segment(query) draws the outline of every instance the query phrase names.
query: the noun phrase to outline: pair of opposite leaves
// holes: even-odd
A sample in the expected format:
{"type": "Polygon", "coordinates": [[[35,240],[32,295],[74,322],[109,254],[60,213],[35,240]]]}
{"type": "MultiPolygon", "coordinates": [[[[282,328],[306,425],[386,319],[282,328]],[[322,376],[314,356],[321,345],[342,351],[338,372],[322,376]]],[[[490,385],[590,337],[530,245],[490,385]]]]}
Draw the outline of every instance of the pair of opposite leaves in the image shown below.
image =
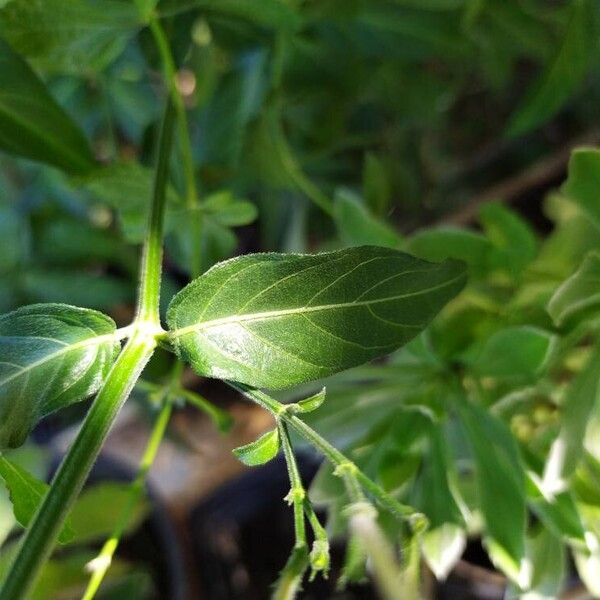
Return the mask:
{"type": "MultiPolygon", "coordinates": [[[[261,254],[247,255],[220,263],[176,294],[167,312],[168,333],[176,353],[201,375],[243,383],[253,387],[277,389],[324,377],[394,351],[423,330],[443,305],[460,291],[467,277],[463,263],[449,260],[437,265],[392,249],[364,246],[327,253],[308,255],[261,254]]],[[[93,310],[57,304],[41,304],[24,307],[0,317],[0,448],[20,446],[36,422],[45,415],[97,392],[120,349],[113,320],[93,310]]]]}

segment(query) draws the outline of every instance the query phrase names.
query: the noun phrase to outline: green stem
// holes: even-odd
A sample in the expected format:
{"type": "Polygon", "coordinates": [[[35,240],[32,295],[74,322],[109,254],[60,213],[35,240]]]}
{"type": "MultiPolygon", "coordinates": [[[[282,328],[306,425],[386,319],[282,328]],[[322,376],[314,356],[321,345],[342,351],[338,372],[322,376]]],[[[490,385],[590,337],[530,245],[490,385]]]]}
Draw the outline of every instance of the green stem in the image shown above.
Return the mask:
{"type": "Polygon", "coordinates": [[[155,349],[156,343],[153,337],[140,330],[131,338],[119,356],[88,413],[80,431],[54,478],[50,489],[43,501],[24,537],[0,594],[0,600],[18,600],[28,595],[44,563],[48,559],[71,506],[76,499],[84,484],[113,422],[132,389],[143,368],[155,349]]]}
{"type": "Polygon", "coordinates": [[[148,324],[156,330],[160,329],[160,316],[159,309],[162,266],[164,219],[166,200],[166,188],[168,179],[169,163],[173,130],[173,120],[174,114],[172,102],[168,100],[166,106],[160,133],[152,203],[145,243],[143,250],[140,272],[140,284],[136,322],[148,324]]]}
{"type": "Polygon", "coordinates": [[[229,431],[233,424],[233,419],[230,414],[214,405],[198,393],[182,388],[178,388],[173,392],[173,396],[178,396],[182,398],[187,402],[205,413],[210,417],[221,433],[225,433],[229,431]]]}
{"type": "Polygon", "coordinates": [[[411,507],[400,503],[389,495],[367,476],[351,461],[314,430],[306,424],[284,405],[266,394],[243,384],[228,382],[232,387],[279,418],[287,423],[326,457],[337,470],[339,475],[343,475],[345,471],[351,473],[361,486],[384,508],[397,517],[403,519],[409,519],[414,526],[423,527],[426,521],[424,516],[416,511],[411,507]]]}
{"type": "Polygon", "coordinates": [[[126,504],[110,537],[105,543],[101,551],[91,564],[98,565],[94,570],[82,600],[93,600],[112,562],[113,557],[118,547],[120,540],[132,518],[135,509],[145,489],[146,477],[154,461],[163,438],[172,412],[172,403],[164,398],[162,408],[156,420],[138,470],[136,476],[129,489],[127,500],[126,504]]]}
{"type": "Polygon", "coordinates": [[[153,199],[147,234],[142,255],[139,304],[136,319],[131,327],[131,337],[118,357],[87,415],[79,433],[53,479],[51,487],[37,511],[29,528],[24,536],[11,569],[0,593],[0,600],[18,600],[25,597],[31,589],[43,565],[50,555],[69,511],[82,488],[115,419],[156,347],[156,336],[160,330],[159,315],[159,303],[162,250],[162,238],[165,202],[165,193],[172,133],[172,106],[168,101],[161,129],[153,199]]]}
{"type": "Polygon", "coordinates": [[[186,207],[192,210],[190,214],[189,231],[192,247],[190,269],[193,279],[201,274],[202,234],[202,213],[197,210],[199,197],[195,177],[193,154],[185,105],[176,83],[177,70],[167,37],[159,19],[156,15],[152,14],[148,16],[148,24],[159,52],[163,68],[164,77],[176,110],[177,126],[186,190],[185,201],[186,207]]]}

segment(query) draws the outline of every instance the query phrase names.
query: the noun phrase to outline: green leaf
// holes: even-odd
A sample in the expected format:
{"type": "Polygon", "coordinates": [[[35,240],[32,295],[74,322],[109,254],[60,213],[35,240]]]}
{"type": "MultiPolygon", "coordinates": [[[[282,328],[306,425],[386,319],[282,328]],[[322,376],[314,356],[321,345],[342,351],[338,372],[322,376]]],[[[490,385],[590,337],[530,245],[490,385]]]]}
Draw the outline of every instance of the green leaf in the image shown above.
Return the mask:
{"type": "MultiPolygon", "coordinates": [[[[15,518],[20,525],[24,527],[28,526],[47,492],[50,485],[37,479],[27,471],[4,456],[0,455],[0,476],[3,480],[9,492],[15,518]]],[[[66,543],[72,540],[75,534],[68,520],[59,536],[59,543],[66,543]]]]}
{"type": "Polygon", "coordinates": [[[334,204],[334,220],[340,237],[346,245],[363,245],[374,244],[385,247],[396,248],[400,247],[402,243],[402,238],[392,227],[372,214],[366,206],[362,203],[361,199],[349,190],[341,189],[336,192],[334,204]]]}
{"type": "Polygon", "coordinates": [[[559,110],[575,91],[585,77],[593,50],[593,44],[598,43],[593,39],[591,30],[594,17],[589,0],[574,0],[571,4],[571,16],[563,39],[556,56],[547,67],[539,79],[527,93],[522,103],[511,117],[507,132],[508,136],[518,136],[536,127],[549,119],[559,110]]]}
{"type": "Polygon", "coordinates": [[[564,484],[573,473],[582,455],[586,429],[590,420],[590,415],[600,399],[600,345],[593,352],[582,371],[570,382],[563,399],[561,406],[561,416],[559,433],[549,452],[544,475],[544,486],[551,491],[564,488],[564,484]]]}
{"type": "Polygon", "coordinates": [[[252,443],[233,449],[234,455],[244,464],[248,466],[258,466],[266,463],[273,459],[278,453],[280,446],[280,441],[278,428],[264,434],[252,443]]]}
{"type": "Polygon", "coordinates": [[[36,422],[44,416],[58,409],[83,399],[97,391],[111,366],[120,346],[115,337],[115,324],[109,317],[92,310],[57,304],[25,306],[13,312],[0,316],[0,449],[21,445],[36,422]]]}
{"type": "Polygon", "coordinates": [[[318,409],[324,402],[326,398],[326,389],[324,386],[320,391],[313,395],[297,402],[295,406],[300,413],[309,413],[314,411],[318,409]]]}
{"type": "Polygon", "coordinates": [[[52,165],[74,174],[82,174],[90,171],[94,166],[94,160],[88,143],[80,129],[54,100],[42,82],[23,59],[11,49],[9,45],[0,38],[0,149],[27,158],[52,165]]]}
{"type": "Polygon", "coordinates": [[[508,209],[500,203],[491,202],[484,205],[480,210],[479,219],[487,236],[495,249],[490,258],[491,266],[505,270],[515,276],[519,276],[522,271],[537,256],[537,240],[529,224],[513,211],[508,209]]]}
{"type": "MultiPolygon", "coordinates": [[[[76,532],[72,541],[78,544],[87,544],[100,541],[110,536],[119,522],[120,517],[130,500],[131,483],[103,482],[91,486],[85,489],[75,503],[70,513],[70,521],[76,532]]],[[[125,534],[135,531],[147,516],[150,509],[150,502],[143,496],[136,504],[125,529],[125,534]]]]}
{"type": "Polygon", "coordinates": [[[311,255],[256,254],[239,257],[217,265],[195,280],[174,297],[167,314],[171,340],[178,355],[191,364],[199,374],[242,382],[255,387],[282,388],[327,376],[386,354],[400,347],[424,329],[440,309],[463,288],[466,279],[464,264],[453,261],[432,264],[395,250],[365,246],[335,252],[311,255]]]}
{"type": "Polygon", "coordinates": [[[366,156],[363,168],[362,181],[363,194],[367,204],[375,215],[384,215],[388,208],[392,195],[392,186],[382,161],[374,154],[369,152],[366,156]]]}
{"type": "MultiPolygon", "coordinates": [[[[74,182],[82,186],[98,199],[117,211],[121,228],[128,241],[136,243],[143,241],[152,192],[154,176],[152,170],[134,161],[115,163],[96,170],[84,179],[79,179],[74,182]]],[[[172,186],[167,187],[167,200],[170,205],[175,205],[180,201],[172,186]]],[[[168,219],[167,226],[172,223],[168,219]]]]}
{"type": "Polygon", "coordinates": [[[230,191],[224,191],[210,195],[202,204],[201,209],[213,217],[216,222],[221,225],[227,227],[234,227],[246,225],[253,222],[257,218],[258,212],[255,205],[250,202],[236,199],[230,191]]]}
{"type": "Polygon", "coordinates": [[[480,376],[503,378],[535,378],[546,368],[556,344],[556,337],[543,329],[530,326],[514,326],[500,330],[485,340],[472,365],[473,370],[480,376]]]}
{"type": "Polygon", "coordinates": [[[212,13],[216,15],[243,19],[258,26],[275,29],[294,30],[300,26],[302,18],[287,4],[281,0],[261,0],[257,2],[253,0],[162,0],[161,7],[161,14],[175,14],[193,9],[202,9],[203,13],[212,13]]]}
{"type": "Polygon", "coordinates": [[[568,178],[561,188],[561,192],[579,205],[598,227],[600,227],[600,149],[581,148],[572,152],[568,167],[568,178]]]}
{"type": "Polygon", "coordinates": [[[140,19],[134,3],[104,0],[100,3],[87,0],[10,0],[0,11],[0,35],[6,39],[16,51],[34,62],[36,66],[46,71],[57,71],[71,73],[87,73],[101,70],[120,54],[127,42],[140,26],[140,19]]]}
{"type": "Polygon", "coordinates": [[[525,521],[526,515],[524,474],[515,440],[505,425],[481,407],[465,399],[458,402],[459,413],[473,453],[479,504],[486,527],[486,532],[489,537],[488,548],[503,570],[513,579],[517,581],[522,579],[521,569],[525,551],[525,521]]]}
{"type": "Polygon", "coordinates": [[[554,322],[559,326],[563,325],[567,320],[592,308],[597,309],[600,304],[600,253],[591,253],[585,258],[583,263],[578,270],[557,289],[548,303],[547,309],[554,322]]]}
{"type": "Polygon", "coordinates": [[[430,525],[429,529],[421,535],[421,547],[425,560],[439,581],[444,580],[460,558],[466,544],[466,537],[462,515],[450,486],[449,477],[452,469],[442,431],[439,426],[431,428],[429,451],[425,457],[418,482],[419,501],[414,503],[428,518],[430,525]]]}
{"type": "Polygon", "coordinates": [[[464,260],[474,275],[485,275],[490,261],[489,256],[493,249],[492,245],[486,237],[475,232],[452,227],[443,227],[434,229],[426,229],[417,233],[407,241],[406,250],[423,259],[434,261],[439,261],[449,258],[464,260]]]}

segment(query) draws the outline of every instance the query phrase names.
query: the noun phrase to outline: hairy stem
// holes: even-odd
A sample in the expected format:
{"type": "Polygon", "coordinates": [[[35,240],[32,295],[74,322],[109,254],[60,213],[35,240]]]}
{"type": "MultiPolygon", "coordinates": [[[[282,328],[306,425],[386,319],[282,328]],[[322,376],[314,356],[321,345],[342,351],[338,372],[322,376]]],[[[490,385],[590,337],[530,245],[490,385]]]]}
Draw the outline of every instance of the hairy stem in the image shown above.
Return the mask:
{"type": "Polygon", "coordinates": [[[0,594],[0,600],[17,600],[27,597],[44,563],[49,557],[69,511],[83,486],[113,422],[132,389],[143,368],[155,349],[156,343],[153,337],[141,332],[131,338],[117,359],[90,410],[77,437],[53,479],[51,487],[35,516],[22,541],[0,594]]]}
{"type": "Polygon", "coordinates": [[[172,135],[173,113],[171,102],[167,102],[161,130],[153,198],[147,233],[142,255],[138,307],[136,319],[131,327],[131,337],[118,357],[87,415],[79,433],[53,479],[50,489],[40,506],[22,541],[11,569],[0,593],[0,600],[18,600],[25,597],[31,589],[43,565],[50,555],[70,509],[82,488],[115,419],[156,347],[156,336],[160,329],[159,306],[162,253],[162,241],[166,184],[172,135]]]}
{"type": "Polygon", "coordinates": [[[411,507],[400,503],[388,494],[379,486],[368,477],[352,462],[326,440],[294,414],[294,410],[288,410],[288,406],[279,402],[265,393],[242,384],[228,382],[232,387],[254,402],[266,409],[279,419],[287,423],[327,458],[330,463],[337,469],[340,476],[345,471],[350,472],[363,489],[369,493],[381,506],[397,517],[403,519],[408,519],[414,527],[423,528],[426,524],[426,518],[411,507]]]}
{"type": "Polygon", "coordinates": [[[126,504],[110,537],[105,543],[97,557],[90,564],[93,568],[92,575],[82,600],[93,600],[109,568],[120,541],[133,515],[135,509],[145,489],[146,477],[153,463],[165,433],[172,411],[172,403],[165,398],[160,412],[156,420],[147,445],[142,457],[138,471],[134,480],[129,488],[126,504]]]}
{"type": "Polygon", "coordinates": [[[163,248],[164,218],[166,203],[166,188],[168,179],[169,163],[172,142],[174,114],[172,102],[168,99],[166,106],[160,132],[152,203],[140,269],[140,284],[136,319],[136,323],[145,323],[158,330],[160,326],[160,315],[159,311],[163,248]]]}

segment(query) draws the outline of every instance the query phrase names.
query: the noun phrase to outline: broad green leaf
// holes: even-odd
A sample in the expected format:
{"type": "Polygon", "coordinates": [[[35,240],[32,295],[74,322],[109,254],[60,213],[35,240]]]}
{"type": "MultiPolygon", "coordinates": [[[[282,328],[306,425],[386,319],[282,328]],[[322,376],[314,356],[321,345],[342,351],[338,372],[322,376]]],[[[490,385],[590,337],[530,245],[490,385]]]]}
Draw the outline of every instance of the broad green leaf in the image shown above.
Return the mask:
{"type": "Polygon", "coordinates": [[[561,189],[562,193],[570,199],[578,204],[599,228],[600,226],[600,149],[581,148],[572,152],[568,167],[568,177],[561,189]]]}
{"type": "Polygon", "coordinates": [[[402,245],[402,238],[392,227],[372,214],[357,196],[348,190],[341,189],[336,194],[334,208],[334,218],[339,236],[346,245],[358,245],[373,244],[386,247],[397,248],[402,245]]]}
{"type": "Polygon", "coordinates": [[[522,103],[511,117],[507,132],[508,136],[518,136],[540,125],[556,113],[576,90],[584,78],[594,49],[593,43],[597,46],[597,40],[592,38],[592,23],[594,18],[591,0],[574,0],[571,4],[571,16],[556,57],[549,64],[539,79],[528,92],[522,103]]]}
{"type": "Polygon", "coordinates": [[[547,309],[554,322],[559,326],[563,325],[570,318],[600,305],[600,254],[592,253],[587,256],[579,269],[556,290],[548,304],[547,309]]]}
{"type": "Polygon", "coordinates": [[[295,405],[300,413],[307,413],[312,412],[318,409],[324,402],[326,398],[326,388],[322,388],[320,391],[313,395],[297,402],[295,405]]]}
{"type": "Polygon", "coordinates": [[[4,37],[17,52],[31,60],[42,70],[75,73],[98,71],[107,66],[123,49],[128,40],[140,27],[138,12],[133,2],[121,2],[114,0],[103,0],[99,3],[88,0],[10,0],[0,11],[0,36],[4,37]]]}
{"type": "Polygon", "coordinates": [[[4,206],[0,206],[0,238],[2,241],[2,251],[0,254],[0,273],[6,273],[16,268],[23,259],[25,255],[29,236],[28,229],[22,216],[12,207],[4,206]]]}
{"type": "MultiPolygon", "coordinates": [[[[24,527],[28,526],[49,488],[48,484],[37,479],[22,467],[0,455],[0,475],[9,491],[11,501],[13,505],[14,516],[19,524],[24,527]]],[[[68,520],[59,536],[59,543],[68,543],[74,536],[74,532],[68,520]]]]}
{"type": "Polygon", "coordinates": [[[294,30],[301,25],[301,17],[283,0],[261,0],[257,2],[253,0],[163,0],[160,4],[161,13],[169,15],[195,9],[201,9],[205,13],[242,19],[259,26],[268,28],[294,30]]]}
{"type": "Polygon", "coordinates": [[[533,378],[540,374],[548,364],[556,344],[556,337],[550,333],[540,328],[529,326],[515,326],[503,329],[495,333],[485,340],[472,364],[473,370],[480,376],[503,378],[533,378]]]}
{"type": "Polygon", "coordinates": [[[248,466],[258,466],[266,463],[273,459],[278,453],[280,446],[280,441],[278,428],[264,434],[252,443],[233,449],[234,455],[244,464],[248,466]]]}
{"type": "Polygon", "coordinates": [[[544,487],[550,491],[564,489],[565,483],[573,473],[582,454],[586,431],[592,411],[600,399],[600,346],[595,349],[582,371],[570,382],[563,399],[561,406],[561,413],[560,428],[558,436],[552,445],[546,462],[544,477],[544,487]]]}
{"type": "Polygon", "coordinates": [[[493,248],[489,240],[479,233],[452,227],[445,227],[433,229],[425,229],[415,234],[407,241],[406,250],[423,259],[434,261],[439,261],[449,258],[464,260],[474,275],[485,275],[490,261],[490,254],[493,248]]]}
{"type": "Polygon", "coordinates": [[[94,166],[94,160],[88,143],[83,134],[77,126],[51,96],[43,83],[24,60],[5,42],[0,37],[0,149],[27,158],[52,165],[74,174],[88,173],[94,166]]]}
{"type": "Polygon", "coordinates": [[[21,445],[36,422],[44,416],[58,409],[83,399],[97,391],[108,372],[120,346],[115,338],[115,324],[109,317],[92,310],[57,304],[40,304],[23,307],[13,312],[0,316],[0,449],[21,445]]]}
{"type": "Polygon", "coordinates": [[[496,250],[490,256],[491,266],[503,269],[511,273],[515,276],[519,276],[522,271],[537,255],[537,241],[534,233],[528,223],[515,213],[499,203],[491,202],[484,205],[480,210],[479,219],[487,236],[496,250]]]}
{"type": "Polygon", "coordinates": [[[466,279],[464,265],[455,261],[433,264],[394,250],[365,245],[336,252],[310,255],[255,254],[239,257],[217,265],[183,289],[172,301],[167,314],[171,340],[178,355],[191,364],[199,374],[238,381],[257,387],[282,388],[324,377],[389,353],[407,342],[425,328],[439,310],[463,288],[466,279]]]}
{"type": "Polygon", "coordinates": [[[465,399],[461,399],[458,404],[460,416],[471,447],[474,461],[479,505],[485,524],[488,548],[500,564],[499,565],[513,580],[522,581],[522,563],[525,553],[525,522],[526,514],[524,474],[515,440],[504,424],[481,407],[465,399]]]}

